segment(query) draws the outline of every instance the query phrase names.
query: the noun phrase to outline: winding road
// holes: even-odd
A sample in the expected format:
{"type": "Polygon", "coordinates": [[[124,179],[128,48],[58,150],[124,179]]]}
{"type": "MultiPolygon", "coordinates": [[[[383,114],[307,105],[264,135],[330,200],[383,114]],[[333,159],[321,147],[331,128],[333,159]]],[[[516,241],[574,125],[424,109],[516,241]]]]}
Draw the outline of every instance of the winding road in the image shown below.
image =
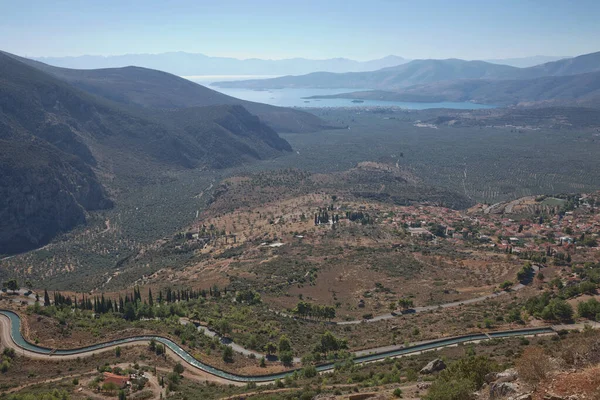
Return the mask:
{"type": "MultiPolygon", "coordinates": [[[[50,349],[30,343],[22,336],[20,316],[13,311],[5,310],[0,310],[0,338],[2,345],[15,349],[18,355],[35,359],[52,360],[65,360],[89,356],[105,351],[114,350],[117,346],[146,345],[152,340],[164,344],[167,350],[167,354],[175,359],[179,359],[195,370],[206,373],[219,382],[237,384],[250,382],[263,383],[269,383],[293,374],[296,370],[264,375],[240,375],[224,371],[199,361],[173,341],[167,338],[159,336],[139,336],[120,339],[81,348],[65,349],[50,349]]],[[[398,357],[420,353],[424,351],[433,350],[462,343],[482,341],[498,338],[503,338],[517,336],[529,336],[556,333],[552,327],[534,328],[472,334],[429,341],[406,347],[400,346],[393,346],[381,351],[366,354],[367,349],[353,359],[354,363],[366,363],[380,360],[389,357],[398,357]]],[[[317,372],[325,372],[335,369],[335,362],[330,362],[316,366],[317,372]]]]}

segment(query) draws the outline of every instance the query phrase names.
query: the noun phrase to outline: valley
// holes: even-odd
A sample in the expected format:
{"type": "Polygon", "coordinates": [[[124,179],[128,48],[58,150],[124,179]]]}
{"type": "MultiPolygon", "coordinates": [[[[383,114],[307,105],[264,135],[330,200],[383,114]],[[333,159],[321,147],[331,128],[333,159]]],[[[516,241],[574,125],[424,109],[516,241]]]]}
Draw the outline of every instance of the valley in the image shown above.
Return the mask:
{"type": "Polygon", "coordinates": [[[341,7],[330,2],[228,4],[200,2],[80,4],[32,4],[26,12],[6,4],[0,57],[0,400],[394,400],[587,400],[600,399],[600,54],[589,38],[596,34],[595,4],[543,7],[524,5],[406,4],[376,1],[371,4],[349,1],[341,7]],[[31,14],[29,30],[16,22],[31,14]]]}

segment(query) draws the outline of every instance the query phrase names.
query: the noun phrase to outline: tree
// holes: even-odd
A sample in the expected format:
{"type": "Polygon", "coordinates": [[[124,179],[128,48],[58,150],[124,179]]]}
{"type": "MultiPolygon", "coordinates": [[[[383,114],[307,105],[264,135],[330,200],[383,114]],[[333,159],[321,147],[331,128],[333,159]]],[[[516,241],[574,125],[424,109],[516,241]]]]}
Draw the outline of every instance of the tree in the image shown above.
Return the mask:
{"type": "Polygon", "coordinates": [[[278,348],[280,353],[283,352],[287,352],[291,351],[291,345],[290,341],[286,335],[282,335],[280,338],[278,348]]]}
{"type": "Polygon", "coordinates": [[[126,302],[124,306],[124,317],[126,320],[133,321],[136,319],[136,312],[134,304],[131,302],[126,302]]]}
{"type": "Polygon", "coordinates": [[[311,365],[303,368],[302,371],[303,375],[307,378],[311,378],[316,376],[317,375],[317,371],[315,366],[311,365]]]}
{"type": "Polygon", "coordinates": [[[4,286],[8,289],[14,292],[15,292],[19,289],[19,285],[17,280],[15,279],[11,279],[5,282],[4,281],[4,286]]]}
{"type": "Polygon", "coordinates": [[[121,400],[126,400],[126,394],[124,390],[120,390],[118,395],[118,399],[121,400]]]}
{"type": "Polygon", "coordinates": [[[51,305],[49,295],[46,289],[44,291],[44,306],[48,307],[49,306],[51,305]]]}
{"type": "Polygon", "coordinates": [[[183,366],[179,361],[174,367],[173,370],[176,373],[180,375],[183,374],[184,370],[185,370],[183,366]]]}
{"type": "Polygon", "coordinates": [[[578,304],[578,315],[583,318],[591,319],[592,320],[597,319],[597,316],[600,316],[600,303],[594,297],[587,301],[588,302],[583,301],[578,304]]]}
{"type": "Polygon", "coordinates": [[[116,357],[120,357],[121,355],[121,347],[119,346],[118,345],[115,349],[115,353],[116,357]]]}
{"type": "Polygon", "coordinates": [[[398,302],[399,306],[404,310],[410,309],[410,308],[414,307],[414,303],[412,299],[405,298],[401,298],[398,302]]]}
{"type": "Polygon", "coordinates": [[[562,322],[566,322],[571,321],[574,313],[571,305],[564,300],[556,298],[551,300],[547,307],[544,309],[543,314],[544,319],[553,319],[558,320],[562,322]]]}
{"type": "Polygon", "coordinates": [[[267,354],[268,355],[272,355],[277,351],[277,347],[274,343],[270,342],[266,344],[264,349],[267,354]]]}
{"type": "Polygon", "coordinates": [[[231,347],[229,346],[225,346],[223,350],[223,360],[228,363],[232,363],[233,361],[233,351],[231,347]]]}
{"type": "Polygon", "coordinates": [[[336,338],[330,331],[326,331],[321,337],[320,344],[318,345],[316,350],[321,353],[327,353],[331,351],[336,351],[348,348],[346,340],[336,338]]]}
{"type": "Polygon", "coordinates": [[[250,349],[254,349],[256,350],[258,346],[258,338],[255,336],[257,335],[252,334],[249,338],[247,344],[247,345],[250,349]]]}
{"type": "Polygon", "coordinates": [[[289,366],[293,364],[293,356],[291,352],[292,351],[283,351],[285,352],[280,352],[279,358],[282,363],[287,366],[289,366]]]}
{"type": "Polygon", "coordinates": [[[107,382],[102,385],[102,389],[105,391],[109,392],[113,392],[120,388],[113,382],[107,382]]]}
{"type": "Polygon", "coordinates": [[[511,288],[513,284],[512,282],[507,280],[501,284],[500,283],[500,288],[503,290],[507,291],[511,288]]]}

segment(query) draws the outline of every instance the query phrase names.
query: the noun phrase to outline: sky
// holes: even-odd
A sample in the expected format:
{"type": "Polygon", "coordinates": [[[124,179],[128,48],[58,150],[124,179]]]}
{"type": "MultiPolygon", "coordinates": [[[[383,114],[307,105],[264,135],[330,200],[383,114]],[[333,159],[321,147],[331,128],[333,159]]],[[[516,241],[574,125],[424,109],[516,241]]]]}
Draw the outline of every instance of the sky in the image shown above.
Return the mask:
{"type": "Polygon", "coordinates": [[[600,51],[600,0],[475,0],[208,0],[107,0],[97,1],[75,0],[0,0],[0,50],[31,57],[51,56],[106,55],[183,51],[217,56],[276,59],[297,57],[314,58],[346,57],[358,60],[374,59],[392,54],[411,59],[436,58],[484,59],[522,57],[537,55],[570,56],[600,51]]]}

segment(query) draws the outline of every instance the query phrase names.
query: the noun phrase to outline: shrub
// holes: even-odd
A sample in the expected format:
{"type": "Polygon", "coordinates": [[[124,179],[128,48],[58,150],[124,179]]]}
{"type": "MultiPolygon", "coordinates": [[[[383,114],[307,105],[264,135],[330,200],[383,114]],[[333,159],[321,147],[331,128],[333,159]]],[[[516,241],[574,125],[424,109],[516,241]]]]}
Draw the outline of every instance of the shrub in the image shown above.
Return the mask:
{"type": "Polygon", "coordinates": [[[526,349],[521,357],[516,361],[516,368],[520,378],[524,381],[534,386],[547,377],[552,370],[552,366],[550,358],[545,354],[542,348],[536,347],[532,347],[526,349]]]}
{"type": "Polygon", "coordinates": [[[228,363],[234,362],[233,361],[233,351],[231,347],[229,346],[225,346],[223,350],[223,360],[228,363]]]}
{"type": "Polygon", "coordinates": [[[315,366],[305,366],[302,371],[304,376],[307,378],[311,378],[316,376],[317,375],[317,371],[315,366]]]}
{"type": "Polygon", "coordinates": [[[431,386],[428,393],[424,398],[426,400],[467,400],[473,398],[473,391],[475,390],[474,383],[468,379],[463,379],[452,381],[447,381],[438,379],[431,386]]]}

